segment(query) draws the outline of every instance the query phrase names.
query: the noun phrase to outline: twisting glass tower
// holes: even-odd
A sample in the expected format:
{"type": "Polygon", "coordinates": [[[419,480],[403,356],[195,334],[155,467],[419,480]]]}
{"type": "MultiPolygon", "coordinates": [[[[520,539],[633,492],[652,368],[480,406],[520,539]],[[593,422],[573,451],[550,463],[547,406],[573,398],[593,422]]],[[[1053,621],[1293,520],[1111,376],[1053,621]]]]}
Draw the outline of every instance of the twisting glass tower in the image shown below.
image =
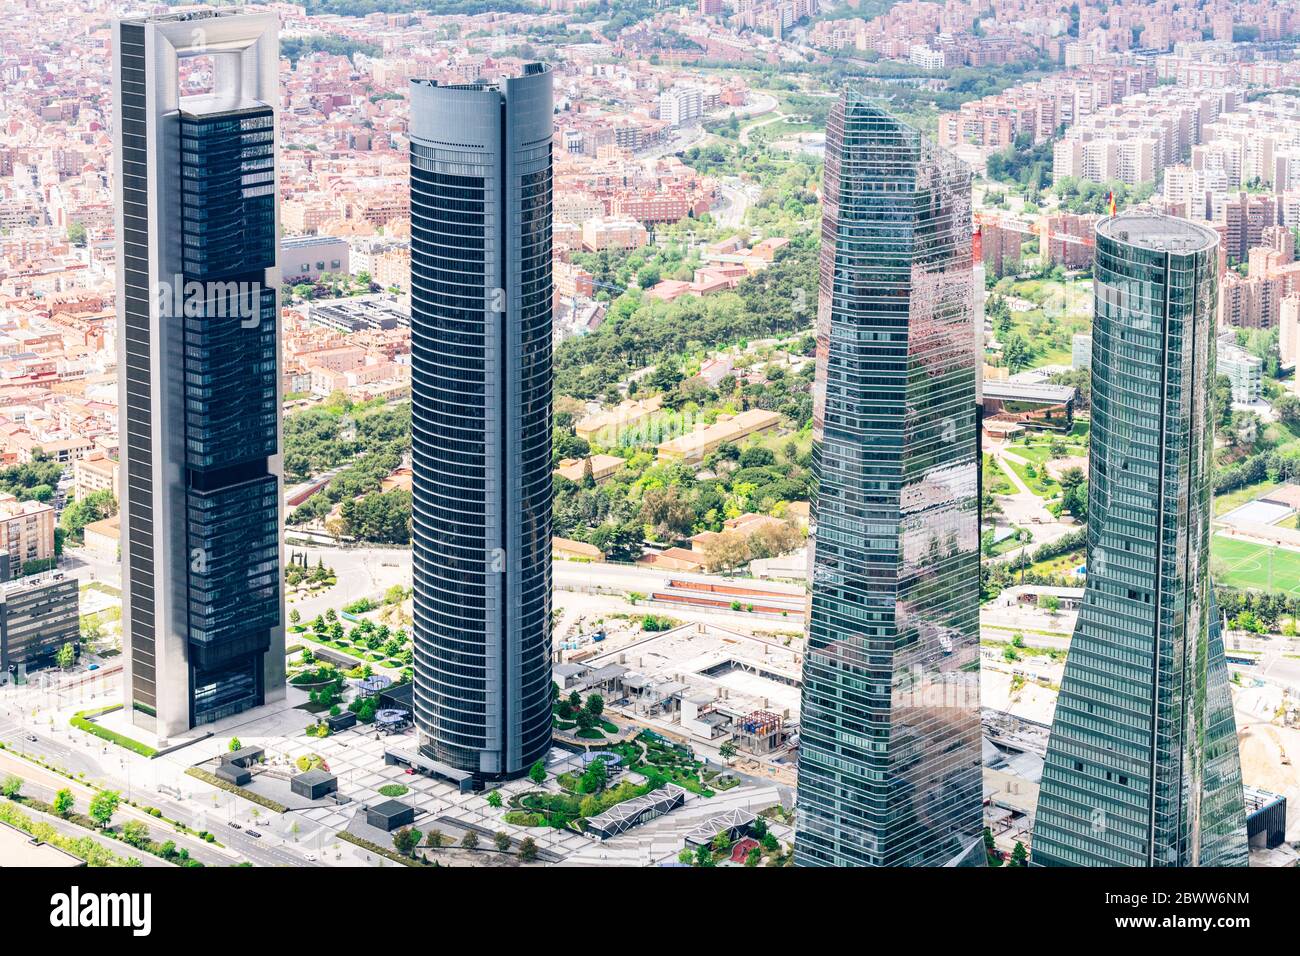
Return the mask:
{"type": "Polygon", "coordinates": [[[1186,220],[1143,214],[1111,217],[1098,224],[1095,264],[1087,582],[1051,731],[1034,828],[1033,861],[1041,865],[1106,866],[1211,866],[1247,864],[1246,828],[1237,744],[1220,623],[1209,576],[1214,348],[1218,237],[1214,231],[1186,220]]]}
{"type": "Polygon", "coordinates": [[[799,865],[937,866],[982,862],[978,641],[979,580],[976,401],[978,365],[973,310],[970,175],[964,165],[857,93],[846,93],[832,110],[827,130],[814,415],[816,495],[812,594],[802,700],[796,856],[799,865]]]}
{"type": "Polygon", "coordinates": [[[411,87],[413,558],[415,670],[415,719],[424,756],[480,781],[520,776],[548,749],[551,735],[550,611],[551,605],[552,198],[551,193],[552,78],[547,66],[531,63],[518,78],[451,86],[414,80],[411,87]]]}

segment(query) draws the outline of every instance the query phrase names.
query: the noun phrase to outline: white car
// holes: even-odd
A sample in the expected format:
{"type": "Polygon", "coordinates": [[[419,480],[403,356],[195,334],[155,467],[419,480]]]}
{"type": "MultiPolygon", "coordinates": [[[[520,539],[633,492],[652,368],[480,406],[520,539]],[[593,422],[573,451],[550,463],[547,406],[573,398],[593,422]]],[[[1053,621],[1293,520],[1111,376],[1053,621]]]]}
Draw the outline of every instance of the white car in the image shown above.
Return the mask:
{"type": "Polygon", "coordinates": [[[305,857],[306,861],[311,863],[317,862],[317,855],[313,853],[308,853],[305,857]]]}

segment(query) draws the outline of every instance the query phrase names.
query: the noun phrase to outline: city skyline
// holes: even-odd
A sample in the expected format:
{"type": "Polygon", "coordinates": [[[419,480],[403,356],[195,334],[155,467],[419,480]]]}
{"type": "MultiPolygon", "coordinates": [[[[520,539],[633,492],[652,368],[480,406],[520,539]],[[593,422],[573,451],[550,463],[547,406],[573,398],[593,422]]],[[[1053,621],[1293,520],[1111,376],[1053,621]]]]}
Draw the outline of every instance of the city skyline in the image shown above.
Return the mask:
{"type": "MultiPolygon", "coordinates": [[[[317,867],[1073,868],[1033,891],[1101,882],[1105,867],[1155,869],[1146,892],[1167,889],[1180,868],[1292,868],[1300,857],[1300,219],[1300,0],[954,0],[860,5],[841,0],[705,0],[678,6],[605,0],[479,0],[431,10],[414,1],[146,8],[123,0],[8,0],[0,46],[0,823],[0,866],[317,867]]],[[[1154,912],[1105,886],[1105,905],[1083,897],[1072,920],[1154,912]]],[[[1228,898],[1189,919],[1246,913],[1228,898]]]]}

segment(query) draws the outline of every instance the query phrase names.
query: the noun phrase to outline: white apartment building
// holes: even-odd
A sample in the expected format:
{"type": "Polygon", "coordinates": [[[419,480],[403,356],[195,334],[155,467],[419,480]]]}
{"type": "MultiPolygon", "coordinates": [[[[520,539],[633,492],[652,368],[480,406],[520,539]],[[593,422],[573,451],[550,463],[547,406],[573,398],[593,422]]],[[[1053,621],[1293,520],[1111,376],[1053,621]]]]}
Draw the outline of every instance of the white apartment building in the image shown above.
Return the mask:
{"type": "Polygon", "coordinates": [[[661,93],[659,99],[659,118],[671,126],[680,127],[702,116],[704,109],[704,91],[699,88],[689,87],[674,87],[661,93]]]}

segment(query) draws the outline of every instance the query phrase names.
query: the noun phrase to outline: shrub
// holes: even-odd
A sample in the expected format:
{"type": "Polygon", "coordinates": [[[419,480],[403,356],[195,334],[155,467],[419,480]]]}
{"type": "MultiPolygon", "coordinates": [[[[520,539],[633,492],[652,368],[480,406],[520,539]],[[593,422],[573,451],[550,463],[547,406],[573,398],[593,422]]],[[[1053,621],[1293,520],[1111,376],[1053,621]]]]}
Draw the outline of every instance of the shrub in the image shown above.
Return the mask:
{"type": "Polygon", "coordinates": [[[92,712],[83,711],[76,714],[69,720],[72,726],[145,757],[152,758],[157,755],[157,750],[145,744],[103,727],[87,719],[85,715],[92,712]]]}

